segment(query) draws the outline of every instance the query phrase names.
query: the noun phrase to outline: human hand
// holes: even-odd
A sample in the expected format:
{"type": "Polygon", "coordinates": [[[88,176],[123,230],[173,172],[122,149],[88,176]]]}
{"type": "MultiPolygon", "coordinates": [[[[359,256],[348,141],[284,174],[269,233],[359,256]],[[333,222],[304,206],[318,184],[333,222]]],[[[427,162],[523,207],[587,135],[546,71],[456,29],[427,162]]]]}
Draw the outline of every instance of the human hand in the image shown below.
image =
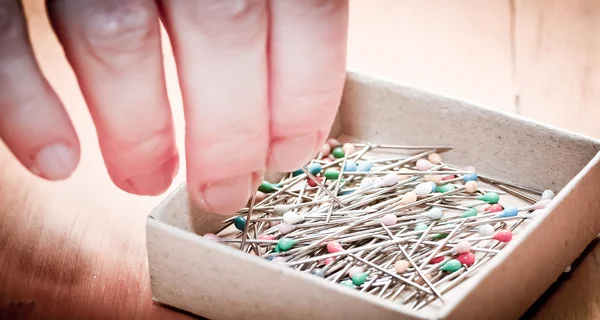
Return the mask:
{"type": "MultiPolygon", "coordinates": [[[[112,181],[120,188],[130,193],[142,195],[159,195],[168,188],[177,172],[179,159],[165,84],[158,17],[163,21],[172,43],[185,110],[187,183],[191,198],[207,211],[230,214],[242,207],[260,184],[263,172],[268,168],[279,171],[294,171],[313,157],[324,143],[336,113],[344,83],[348,8],[348,0],[46,0],[49,17],[74,71],[95,124],[104,161],[112,181]]],[[[38,67],[29,42],[24,16],[18,0],[0,0],[0,136],[22,164],[32,172],[50,181],[68,178],[79,162],[79,143],[74,129],[60,101],[38,67]]]]}

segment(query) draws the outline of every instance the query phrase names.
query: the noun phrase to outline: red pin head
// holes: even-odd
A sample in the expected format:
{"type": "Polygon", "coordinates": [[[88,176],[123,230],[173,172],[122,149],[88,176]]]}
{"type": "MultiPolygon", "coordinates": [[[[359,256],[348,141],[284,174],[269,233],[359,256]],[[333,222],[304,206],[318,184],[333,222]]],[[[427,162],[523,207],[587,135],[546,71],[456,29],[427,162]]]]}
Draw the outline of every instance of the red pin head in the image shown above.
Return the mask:
{"type": "Polygon", "coordinates": [[[433,257],[435,258],[431,259],[429,263],[432,264],[436,264],[441,262],[444,261],[444,256],[440,256],[436,257],[433,257]]]}
{"type": "Polygon", "coordinates": [[[257,238],[260,240],[273,240],[277,237],[274,235],[261,235],[257,238]]]}
{"type": "Polygon", "coordinates": [[[456,258],[455,258],[463,264],[470,267],[471,266],[475,263],[476,258],[474,254],[470,252],[469,252],[458,255],[456,258]]]}
{"type": "Polygon", "coordinates": [[[485,212],[492,213],[497,212],[499,212],[505,209],[501,206],[502,205],[496,203],[489,206],[485,209],[485,212]]]}
{"type": "Polygon", "coordinates": [[[330,241],[332,242],[328,242],[327,247],[327,251],[330,253],[335,253],[343,250],[343,248],[339,242],[335,241],[330,241]]]}
{"type": "Polygon", "coordinates": [[[454,175],[446,175],[448,176],[443,176],[442,179],[442,181],[444,181],[456,178],[456,176],[454,175]]]}
{"type": "Polygon", "coordinates": [[[316,187],[317,185],[317,183],[313,180],[317,180],[318,182],[322,182],[323,178],[324,177],[315,177],[314,179],[310,178],[308,180],[308,185],[311,187],[316,187]]]}
{"type": "Polygon", "coordinates": [[[507,242],[511,241],[512,237],[512,233],[510,230],[502,229],[504,230],[500,230],[495,233],[494,232],[493,238],[501,242],[507,242]]]}

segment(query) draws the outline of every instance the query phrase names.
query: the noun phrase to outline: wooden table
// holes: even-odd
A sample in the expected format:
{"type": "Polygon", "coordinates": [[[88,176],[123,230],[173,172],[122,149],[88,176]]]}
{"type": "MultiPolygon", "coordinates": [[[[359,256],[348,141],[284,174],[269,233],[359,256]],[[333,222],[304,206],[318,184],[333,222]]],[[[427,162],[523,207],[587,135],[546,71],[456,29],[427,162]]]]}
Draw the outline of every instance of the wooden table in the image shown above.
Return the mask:
{"type": "MultiPolygon", "coordinates": [[[[81,139],[82,153],[81,164],[71,179],[58,183],[41,181],[25,171],[4,147],[0,148],[0,288],[0,319],[34,318],[55,319],[186,319],[190,316],[155,305],[151,301],[145,243],[145,216],[163,197],[139,197],[126,194],[112,185],[103,165],[91,120],[70,69],[44,15],[42,1],[32,0],[25,3],[29,18],[37,56],[44,72],[67,107],[81,139]]],[[[561,285],[536,310],[536,317],[542,319],[588,319],[600,317],[600,280],[599,269],[600,247],[595,247],[561,285]]],[[[183,123],[181,103],[171,53],[165,48],[169,91],[178,132],[178,145],[182,151],[183,141],[183,123]]],[[[182,164],[172,188],[183,182],[186,167],[182,164]]],[[[471,81],[466,75],[463,79],[452,78],[452,82],[471,81]]]]}

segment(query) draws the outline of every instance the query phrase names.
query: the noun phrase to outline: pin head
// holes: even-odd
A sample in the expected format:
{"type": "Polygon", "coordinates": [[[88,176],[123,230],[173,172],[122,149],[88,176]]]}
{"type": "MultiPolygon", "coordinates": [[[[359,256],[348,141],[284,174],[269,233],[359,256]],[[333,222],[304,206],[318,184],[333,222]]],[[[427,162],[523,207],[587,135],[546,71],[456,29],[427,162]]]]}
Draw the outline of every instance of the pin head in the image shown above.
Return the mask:
{"type": "Polygon", "coordinates": [[[359,286],[363,284],[366,280],[368,276],[368,274],[367,272],[363,272],[363,273],[356,274],[355,276],[351,278],[354,285],[359,286]]]}
{"type": "Polygon", "coordinates": [[[318,182],[322,182],[323,181],[323,177],[318,176],[313,178],[308,178],[308,185],[311,187],[317,187],[317,183],[314,181],[317,180],[318,182]]]}
{"type": "Polygon", "coordinates": [[[317,163],[312,163],[309,167],[308,171],[312,174],[315,175],[319,174],[322,170],[322,168],[321,164],[317,163]]]}
{"type": "Polygon", "coordinates": [[[424,182],[419,184],[418,184],[413,191],[416,195],[420,196],[430,194],[434,189],[434,188],[430,182],[424,182]]]}
{"type": "Polygon", "coordinates": [[[278,216],[282,216],[287,212],[293,209],[293,207],[292,205],[288,205],[278,204],[273,207],[273,211],[272,213],[278,216]]]}
{"type": "Polygon", "coordinates": [[[326,266],[330,264],[335,261],[335,258],[333,257],[328,257],[330,258],[326,258],[324,261],[324,263],[326,266]]]}
{"type": "Polygon", "coordinates": [[[261,240],[266,240],[268,241],[273,240],[277,237],[274,235],[270,235],[265,234],[258,236],[258,239],[261,240]]]}
{"type": "Polygon", "coordinates": [[[347,287],[352,288],[354,288],[354,285],[352,280],[343,280],[345,281],[341,281],[340,284],[347,287]]]}
{"type": "Polygon", "coordinates": [[[451,273],[457,271],[462,268],[462,264],[459,260],[455,259],[450,259],[439,268],[439,270],[445,271],[451,273]]]}
{"type": "Polygon", "coordinates": [[[450,180],[456,178],[456,176],[454,175],[447,175],[442,177],[442,181],[445,181],[450,180]]]}
{"type": "Polygon", "coordinates": [[[416,201],[417,201],[417,194],[414,192],[408,192],[406,193],[405,193],[399,203],[404,205],[412,203],[416,201]]]}
{"type": "Polygon", "coordinates": [[[495,230],[493,226],[489,224],[483,224],[477,228],[477,232],[478,232],[480,236],[484,237],[491,236],[493,235],[495,230]]]}
{"type": "Polygon", "coordinates": [[[417,169],[421,171],[426,171],[432,168],[433,166],[433,164],[429,161],[426,159],[419,159],[418,161],[417,159],[416,165],[417,169]]]}
{"type": "Polygon", "coordinates": [[[389,213],[391,214],[387,214],[380,218],[381,223],[382,223],[387,226],[391,226],[396,224],[397,222],[397,216],[393,214],[389,213]]]}
{"type": "Polygon", "coordinates": [[[411,170],[407,168],[400,168],[398,171],[398,177],[400,181],[406,180],[407,179],[411,177],[411,174],[405,174],[411,171],[411,170]]]}
{"type": "Polygon", "coordinates": [[[273,259],[270,260],[275,263],[282,264],[288,261],[289,258],[288,257],[276,256],[277,257],[273,257],[273,259]]]}
{"type": "MultiPolygon", "coordinates": [[[[442,176],[440,175],[425,175],[423,178],[424,180],[433,182],[437,184],[441,182],[442,180],[442,176]]],[[[408,179],[408,176],[407,177],[408,179]]]]}
{"type": "Polygon", "coordinates": [[[474,264],[476,260],[476,256],[472,253],[470,252],[466,252],[468,253],[463,253],[457,256],[456,259],[457,260],[461,263],[469,267],[473,265],[474,264]]]}
{"type": "Polygon", "coordinates": [[[338,170],[331,168],[325,170],[324,175],[327,179],[332,180],[338,179],[340,173],[338,170]]]}
{"type": "Polygon", "coordinates": [[[481,196],[477,197],[477,199],[481,200],[490,204],[494,204],[498,202],[499,201],[499,197],[498,193],[494,192],[487,192],[487,193],[481,196]]]}
{"type": "Polygon", "coordinates": [[[546,190],[544,190],[542,194],[542,200],[549,200],[553,199],[555,195],[553,191],[548,189],[546,190]]]}
{"type": "Polygon", "coordinates": [[[389,173],[383,177],[383,185],[386,186],[392,186],[398,183],[399,182],[399,178],[397,174],[393,173],[389,173]]]}
{"type": "Polygon", "coordinates": [[[238,230],[243,231],[245,227],[246,223],[246,219],[245,218],[240,216],[236,216],[234,219],[234,225],[238,230]]]}
{"type": "Polygon", "coordinates": [[[304,173],[302,170],[303,169],[299,169],[297,170],[292,172],[292,176],[295,177],[300,175],[304,173]]]}
{"type": "Polygon", "coordinates": [[[220,242],[221,238],[216,235],[212,233],[207,233],[203,235],[203,238],[208,240],[216,242],[220,242]]]}
{"type": "Polygon", "coordinates": [[[375,188],[379,188],[383,186],[384,184],[384,180],[380,178],[375,178],[373,181],[373,187],[375,188]]]}
{"type": "Polygon", "coordinates": [[[345,154],[345,155],[349,155],[353,153],[354,153],[355,149],[354,145],[350,143],[345,143],[342,148],[345,154]]]}
{"type": "Polygon", "coordinates": [[[259,203],[263,201],[266,197],[266,194],[260,191],[256,191],[256,194],[255,203],[259,203]]]}
{"type": "Polygon", "coordinates": [[[415,226],[414,230],[417,231],[423,231],[427,230],[428,226],[427,224],[423,223],[419,223],[415,226]]]}
{"type": "Polygon", "coordinates": [[[504,208],[499,204],[493,204],[489,206],[483,211],[490,213],[501,212],[504,208]]]}
{"type": "Polygon", "coordinates": [[[330,253],[335,253],[341,251],[343,251],[343,248],[339,242],[335,241],[331,241],[327,243],[327,251],[330,253]]]}
{"type": "Polygon", "coordinates": [[[397,273],[400,274],[401,274],[407,271],[409,267],[409,262],[405,260],[399,260],[395,262],[394,267],[397,273]]]}
{"type": "Polygon", "coordinates": [[[499,217],[502,218],[513,217],[517,216],[519,212],[518,208],[514,207],[507,207],[500,213],[499,217]]]}
{"type": "Polygon", "coordinates": [[[324,278],[325,274],[325,271],[321,268],[315,268],[310,272],[311,274],[321,278],[324,278]]]}
{"type": "Polygon", "coordinates": [[[470,208],[462,213],[460,217],[463,218],[465,218],[477,216],[477,210],[474,208],[470,208]]]}
{"type": "Polygon", "coordinates": [[[368,172],[371,170],[372,166],[372,164],[371,163],[367,161],[364,161],[357,164],[357,171],[360,172],[368,172]]]}
{"type": "Polygon", "coordinates": [[[442,219],[444,215],[442,210],[440,208],[436,207],[433,207],[435,208],[431,208],[428,212],[427,210],[426,216],[430,218],[430,219],[437,220],[442,219]]]}
{"type": "Polygon", "coordinates": [[[343,158],[345,155],[344,149],[341,147],[336,147],[332,150],[332,154],[335,158],[340,159],[338,158],[343,158]]]}
{"type": "Polygon", "coordinates": [[[467,253],[471,251],[471,246],[470,242],[466,241],[460,241],[452,248],[452,252],[455,253],[460,254],[467,253]]]}
{"type": "Polygon", "coordinates": [[[432,258],[429,263],[432,264],[436,264],[441,262],[445,260],[444,256],[439,256],[432,258]]]}
{"type": "Polygon", "coordinates": [[[286,238],[281,238],[278,242],[277,246],[279,247],[280,251],[287,251],[297,244],[298,240],[294,239],[286,238]]]}
{"type": "Polygon", "coordinates": [[[504,230],[500,230],[495,233],[494,232],[493,238],[498,241],[503,242],[507,242],[511,241],[512,237],[512,233],[510,230],[502,229],[504,230]]]}
{"type": "Polygon", "coordinates": [[[283,235],[287,234],[295,230],[295,226],[291,224],[285,223],[281,223],[277,225],[278,231],[283,235]]]}
{"type": "Polygon", "coordinates": [[[467,181],[464,186],[465,187],[465,191],[469,193],[475,193],[478,189],[478,185],[476,181],[472,180],[468,181],[467,181]]]}
{"type": "Polygon", "coordinates": [[[547,200],[541,200],[535,203],[535,204],[531,206],[531,209],[536,210],[540,209],[544,209],[551,201],[550,199],[545,199],[547,200]]]}
{"type": "Polygon", "coordinates": [[[271,183],[267,181],[263,181],[259,187],[258,190],[264,193],[271,193],[275,192],[275,188],[271,183]]]}
{"type": "Polygon", "coordinates": [[[373,186],[374,180],[371,178],[365,177],[367,178],[363,178],[360,183],[360,189],[365,189],[369,187],[373,186]]]}
{"type": "Polygon", "coordinates": [[[468,174],[464,174],[462,177],[463,182],[474,181],[476,181],[478,179],[478,175],[475,173],[470,173],[468,174]]]}
{"type": "Polygon", "coordinates": [[[364,269],[361,267],[356,266],[351,268],[350,268],[348,272],[349,277],[352,278],[357,275],[364,272],[364,269]]]}
{"type": "Polygon", "coordinates": [[[437,153],[432,153],[428,155],[428,159],[431,163],[436,164],[438,165],[442,163],[442,157],[437,153]]]}
{"type": "Polygon", "coordinates": [[[344,166],[344,172],[353,172],[357,171],[358,167],[356,163],[357,162],[351,161],[347,161],[345,165],[344,166]]]}
{"type": "Polygon", "coordinates": [[[283,222],[291,225],[296,224],[304,220],[304,218],[300,215],[292,211],[287,211],[283,216],[283,222]]]}
{"type": "Polygon", "coordinates": [[[456,189],[456,187],[454,185],[450,184],[445,184],[436,187],[435,191],[439,193],[443,193],[451,191],[456,189]]]}

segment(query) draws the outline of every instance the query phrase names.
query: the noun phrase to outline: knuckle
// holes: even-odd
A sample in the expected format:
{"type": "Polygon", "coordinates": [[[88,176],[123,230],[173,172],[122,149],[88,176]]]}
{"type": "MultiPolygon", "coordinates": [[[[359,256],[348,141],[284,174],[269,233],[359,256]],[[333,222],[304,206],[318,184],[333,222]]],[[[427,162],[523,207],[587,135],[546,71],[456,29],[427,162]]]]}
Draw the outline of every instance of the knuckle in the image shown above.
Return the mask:
{"type": "Polygon", "coordinates": [[[241,41],[252,41],[263,34],[266,30],[267,12],[266,2],[261,0],[234,0],[230,1],[214,0],[204,0],[185,8],[186,18],[197,30],[212,40],[217,40],[229,44],[239,43],[241,41]]]}
{"type": "Polygon", "coordinates": [[[153,37],[157,36],[159,31],[157,18],[155,13],[149,5],[139,1],[123,1],[118,4],[113,6],[108,6],[101,10],[97,10],[89,11],[88,15],[85,19],[83,32],[86,39],[91,47],[96,50],[117,53],[137,52],[144,49],[150,44],[153,37]]]}

